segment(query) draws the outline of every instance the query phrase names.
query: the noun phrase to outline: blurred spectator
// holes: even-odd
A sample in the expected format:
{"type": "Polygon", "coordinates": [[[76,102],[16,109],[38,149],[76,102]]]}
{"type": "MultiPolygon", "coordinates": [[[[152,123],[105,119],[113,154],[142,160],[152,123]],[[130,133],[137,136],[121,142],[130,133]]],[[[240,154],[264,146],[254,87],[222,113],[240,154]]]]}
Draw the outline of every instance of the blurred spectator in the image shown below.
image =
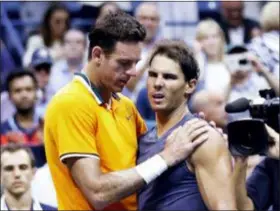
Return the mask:
{"type": "Polygon", "coordinates": [[[265,71],[258,74],[262,76],[267,80],[269,84],[276,92],[279,95],[279,41],[280,25],[279,16],[280,16],[279,11],[279,2],[269,2],[264,6],[262,10],[260,19],[261,27],[264,33],[261,36],[254,38],[249,46],[249,50],[255,54],[259,58],[260,62],[268,69],[262,69],[265,71]]]}
{"type": "Polygon", "coordinates": [[[225,47],[225,41],[224,34],[218,23],[211,19],[207,19],[200,22],[199,23],[196,30],[196,43],[194,47],[195,54],[201,71],[200,80],[202,80],[205,89],[217,92],[223,93],[227,87],[230,80],[230,76],[226,66],[224,63],[225,47]]]}
{"type": "Polygon", "coordinates": [[[50,87],[56,92],[62,87],[72,80],[73,76],[75,72],[80,72],[83,67],[84,63],[84,55],[86,51],[86,44],[87,46],[85,34],[81,31],[77,29],[69,29],[65,34],[63,42],[63,46],[65,53],[65,59],[58,61],[53,65],[51,73],[50,82],[50,87]]]}
{"type": "Polygon", "coordinates": [[[54,92],[49,85],[49,81],[51,72],[51,68],[53,64],[51,56],[47,48],[41,48],[36,50],[35,50],[32,56],[31,65],[30,63],[30,68],[33,72],[35,76],[38,83],[38,88],[37,109],[38,111],[42,116],[44,113],[47,105],[49,101],[54,94],[54,92]]]}
{"type": "MultiPolygon", "coordinates": [[[[267,89],[269,88],[268,84],[259,77],[254,70],[255,68],[259,68],[259,63],[254,57],[254,63],[252,58],[251,58],[249,52],[248,54],[248,49],[243,46],[235,46],[230,48],[228,52],[229,55],[242,56],[241,58],[237,57],[237,61],[231,61],[228,65],[228,67],[230,74],[230,82],[228,88],[226,89],[226,93],[225,97],[227,102],[231,102],[239,98],[244,97],[251,100],[255,99],[260,98],[259,94],[259,90],[263,89],[267,89]],[[249,65],[241,65],[240,60],[250,61],[245,63],[249,65]],[[240,65],[235,65],[236,62],[240,65]]],[[[249,117],[249,112],[248,111],[244,112],[230,114],[231,119],[233,120],[242,118],[249,117]]]]}
{"type": "Polygon", "coordinates": [[[219,127],[225,130],[228,122],[228,117],[226,112],[225,111],[225,106],[226,102],[223,95],[220,94],[216,92],[204,90],[197,92],[193,97],[193,105],[192,110],[197,113],[200,112],[204,112],[206,121],[213,121],[216,123],[217,127],[219,127]]]}
{"type": "Polygon", "coordinates": [[[32,55],[35,50],[42,47],[45,47],[49,49],[52,57],[55,61],[64,57],[62,46],[62,41],[64,33],[69,29],[70,21],[70,15],[68,10],[64,6],[57,4],[53,4],[55,5],[50,6],[46,12],[43,19],[41,26],[40,34],[32,36],[28,39],[27,44],[26,51],[23,60],[23,66],[27,67],[31,60],[32,55]]]}
{"type": "Polygon", "coordinates": [[[35,160],[33,155],[30,149],[21,145],[12,143],[1,148],[1,185],[3,185],[3,194],[1,198],[1,210],[5,211],[12,210],[56,210],[56,208],[47,205],[39,202],[36,198],[32,196],[31,191],[31,182],[33,178],[35,171],[35,160]]]}
{"type": "Polygon", "coordinates": [[[138,94],[142,88],[146,86],[147,75],[147,71],[145,71],[145,62],[149,52],[152,48],[154,45],[156,41],[160,39],[158,35],[160,21],[160,17],[158,11],[157,4],[154,2],[141,2],[136,9],[135,14],[136,19],[145,27],[146,31],[146,36],[144,41],[142,44],[141,61],[139,61],[136,67],[138,72],[136,77],[130,79],[130,80],[127,84],[126,89],[127,93],[123,93],[127,95],[134,101],[136,101],[138,94]]]}
{"type": "Polygon", "coordinates": [[[116,2],[106,1],[107,2],[103,2],[100,6],[99,4],[97,15],[97,18],[100,18],[106,15],[110,12],[117,12],[115,11],[121,10],[121,9],[117,3],[116,2]]]}
{"type": "Polygon", "coordinates": [[[13,59],[10,53],[1,38],[0,42],[1,56],[1,90],[4,90],[5,87],[4,87],[7,75],[15,68],[15,64],[13,59]]]}
{"type": "Polygon", "coordinates": [[[259,24],[255,21],[244,17],[243,13],[244,7],[244,2],[240,1],[222,1],[221,3],[222,15],[221,26],[225,34],[226,42],[227,44],[231,46],[236,45],[241,45],[249,43],[252,38],[259,35],[261,33],[259,24]]]}
{"type": "Polygon", "coordinates": [[[39,137],[37,133],[38,128],[40,123],[40,115],[37,113],[35,108],[37,95],[37,82],[35,77],[32,72],[26,71],[19,71],[17,72],[12,72],[7,78],[7,86],[9,98],[15,107],[16,109],[14,115],[10,116],[5,122],[1,124],[1,145],[10,142],[19,142],[24,144],[33,145],[37,145],[42,143],[42,141],[39,137]]]}

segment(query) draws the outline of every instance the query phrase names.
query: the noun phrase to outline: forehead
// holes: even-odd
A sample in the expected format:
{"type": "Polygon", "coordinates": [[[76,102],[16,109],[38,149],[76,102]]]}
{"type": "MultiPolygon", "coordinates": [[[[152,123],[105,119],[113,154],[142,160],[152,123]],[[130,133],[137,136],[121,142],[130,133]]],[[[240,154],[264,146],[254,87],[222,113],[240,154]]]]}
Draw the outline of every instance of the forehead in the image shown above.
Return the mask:
{"type": "Polygon", "coordinates": [[[60,17],[68,17],[68,14],[65,10],[61,9],[57,9],[59,10],[55,10],[52,15],[52,17],[57,17],[55,18],[60,17]]]}
{"type": "Polygon", "coordinates": [[[180,66],[177,61],[175,61],[168,57],[164,55],[159,55],[159,54],[155,56],[152,61],[150,67],[152,71],[160,73],[168,73],[179,74],[183,74],[182,70],[181,70],[180,66]]]}
{"type": "Polygon", "coordinates": [[[157,17],[159,16],[158,12],[157,7],[155,4],[151,3],[144,3],[144,4],[140,6],[138,13],[138,16],[144,16],[157,17]]]}
{"type": "Polygon", "coordinates": [[[23,164],[30,165],[30,158],[28,154],[25,150],[19,150],[15,152],[4,152],[1,156],[1,163],[3,166],[7,166],[10,165],[15,166],[23,164]]]}
{"type": "Polygon", "coordinates": [[[85,38],[85,37],[81,31],[73,30],[69,31],[65,34],[65,39],[68,40],[84,40],[85,38]]]}
{"type": "Polygon", "coordinates": [[[33,86],[34,84],[34,83],[33,79],[29,76],[22,76],[24,77],[16,78],[14,79],[11,84],[13,88],[18,87],[16,88],[20,87],[29,86],[33,86]]]}
{"type": "Polygon", "coordinates": [[[136,61],[140,60],[140,56],[141,52],[140,42],[136,43],[138,42],[117,42],[115,48],[114,52],[111,55],[111,56],[116,57],[120,59],[134,60],[136,61]]]}

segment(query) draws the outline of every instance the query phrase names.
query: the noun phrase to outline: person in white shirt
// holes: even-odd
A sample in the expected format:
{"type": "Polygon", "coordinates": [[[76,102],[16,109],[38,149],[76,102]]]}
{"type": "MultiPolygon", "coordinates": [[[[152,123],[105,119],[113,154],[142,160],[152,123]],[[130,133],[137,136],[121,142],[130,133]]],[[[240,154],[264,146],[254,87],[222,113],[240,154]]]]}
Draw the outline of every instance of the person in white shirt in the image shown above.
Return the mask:
{"type": "Polygon", "coordinates": [[[55,5],[50,6],[46,12],[44,16],[43,20],[41,24],[40,34],[34,35],[27,40],[26,51],[23,58],[23,66],[26,67],[30,64],[31,58],[34,51],[39,48],[45,47],[49,49],[52,57],[54,61],[56,61],[64,57],[62,46],[62,41],[64,33],[69,29],[70,21],[69,22],[70,15],[68,10],[64,6],[57,4],[53,4],[55,5]]]}
{"type": "Polygon", "coordinates": [[[223,94],[225,89],[228,85],[230,81],[230,76],[226,66],[224,62],[224,57],[225,41],[224,34],[218,23],[211,19],[207,19],[200,22],[199,23],[196,30],[196,43],[194,49],[197,61],[198,61],[201,72],[200,81],[203,81],[204,89],[216,92],[223,94]]]}

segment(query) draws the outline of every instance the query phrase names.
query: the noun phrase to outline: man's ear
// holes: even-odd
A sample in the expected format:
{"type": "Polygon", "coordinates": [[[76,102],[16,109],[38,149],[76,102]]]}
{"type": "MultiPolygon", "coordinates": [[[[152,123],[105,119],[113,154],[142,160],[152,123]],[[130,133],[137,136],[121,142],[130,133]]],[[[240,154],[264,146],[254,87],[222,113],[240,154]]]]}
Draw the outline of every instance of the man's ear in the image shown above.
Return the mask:
{"type": "Polygon", "coordinates": [[[104,51],[98,46],[96,46],[92,48],[91,55],[92,60],[97,64],[100,64],[104,57],[104,51]]]}
{"type": "Polygon", "coordinates": [[[188,96],[192,94],[195,90],[196,89],[197,81],[196,79],[191,79],[190,81],[186,82],[185,89],[185,95],[188,96]]]}

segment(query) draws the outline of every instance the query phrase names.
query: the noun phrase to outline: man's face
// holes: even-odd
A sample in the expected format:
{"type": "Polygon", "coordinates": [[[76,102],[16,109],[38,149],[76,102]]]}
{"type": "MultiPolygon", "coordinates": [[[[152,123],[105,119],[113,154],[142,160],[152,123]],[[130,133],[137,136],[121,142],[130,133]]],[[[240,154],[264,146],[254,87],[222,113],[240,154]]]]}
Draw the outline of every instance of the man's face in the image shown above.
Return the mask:
{"type": "Polygon", "coordinates": [[[30,189],[31,182],[35,172],[31,165],[31,161],[29,156],[25,150],[19,150],[15,152],[4,152],[1,156],[1,184],[3,184],[4,188],[4,190],[8,191],[9,193],[15,196],[20,196],[30,189]]]}
{"type": "Polygon", "coordinates": [[[156,6],[157,5],[149,4],[144,4],[140,9],[139,14],[136,15],[137,20],[145,27],[146,31],[146,35],[145,39],[146,41],[150,41],[156,36],[159,26],[160,19],[159,16],[156,6]]]}
{"type": "Polygon", "coordinates": [[[64,39],[64,48],[67,61],[68,60],[80,60],[83,58],[85,51],[86,43],[84,34],[80,31],[76,30],[71,30],[67,32],[64,39]]]}
{"type": "Polygon", "coordinates": [[[98,71],[102,85],[108,89],[112,92],[121,92],[128,81],[132,76],[136,76],[136,67],[135,67],[137,63],[140,59],[140,54],[141,50],[140,43],[131,43],[117,42],[114,52],[107,56],[105,56],[100,65],[99,71],[98,71]]]}
{"type": "Polygon", "coordinates": [[[224,17],[228,22],[231,26],[236,27],[240,26],[242,24],[243,12],[243,3],[240,1],[224,1],[226,2],[222,2],[222,9],[224,17]]]}
{"type": "Polygon", "coordinates": [[[34,73],[40,89],[44,89],[47,85],[49,81],[50,76],[51,66],[47,64],[41,64],[43,65],[39,65],[35,67],[34,68],[34,73]]]}
{"type": "Polygon", "coordinates": [[[153,59],[149,68],[148,72],[149,74],[147,82],[148,93],[148,97],[152,108],[155,112],[160,111],[171,111],[175,109],[180,105],[186,101],[185,93],[186,89],[186,84],[183,73],[178,63],[164,55],[156,55],[153,59]]]}
{"type": "Polygon", "coordinates": [[[226,125],[228,121],[228,116],[226,112],[225,111],[225,103],[226,105],[225,99],[221,96],[223,95],[215,94],[211,94],[209,97],[209,103],[206,105],[205,112],[204,112],[208,121],[213,121],[218,125],[216,126],[224,128],[226,125]]]}
{"type": "Polygon", "coordinates": [[[221,52],[219,52],[221,48],[222,42],[222,40],[217,30],[213,29],[213,30],[210,29],[206,36],[202,39],[200,41],[202,48],[208,56],[216,56],[221,52]]]}
{"type": "Polygon", "coordinates": [[[31,77],[27,76],[22,76],[24,77],[14,79],[10,85],[10,98],[12,102],[15,106],[18,111],[22,111],[22,112],[31,110],[34,106],[36,102],[36,88],[34,82],[31,77]]]}

